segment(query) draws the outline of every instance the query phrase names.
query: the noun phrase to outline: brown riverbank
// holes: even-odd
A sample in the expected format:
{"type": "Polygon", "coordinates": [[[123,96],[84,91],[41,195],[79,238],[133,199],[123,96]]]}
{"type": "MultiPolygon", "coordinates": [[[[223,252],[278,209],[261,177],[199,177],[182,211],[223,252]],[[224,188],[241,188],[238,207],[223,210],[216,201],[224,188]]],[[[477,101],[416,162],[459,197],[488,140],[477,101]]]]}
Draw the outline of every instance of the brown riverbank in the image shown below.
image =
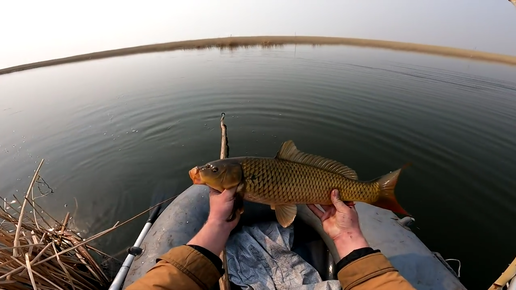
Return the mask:
{"type": "Polygon", "coordinates": [[[510,65],[516,65],[516,56],[505,55],[485,52],[447,47],[390,41],[364,39],[332,37],[300,36],[255,36],[253,37],[232,37],[181,41],[140,46],[97,52],[43,61],[26,64],[0,69],[0,75],[20,71],[37,68],[61,64],[97,59],[135,54],[178,50],[216,48],[225,49],[236,49],[240,47],[262,46],[263,47],[278,46],[291,44],[308,45],[343,45],[385,49],[429,54],[483,61],[500,63],[510,65]]]}

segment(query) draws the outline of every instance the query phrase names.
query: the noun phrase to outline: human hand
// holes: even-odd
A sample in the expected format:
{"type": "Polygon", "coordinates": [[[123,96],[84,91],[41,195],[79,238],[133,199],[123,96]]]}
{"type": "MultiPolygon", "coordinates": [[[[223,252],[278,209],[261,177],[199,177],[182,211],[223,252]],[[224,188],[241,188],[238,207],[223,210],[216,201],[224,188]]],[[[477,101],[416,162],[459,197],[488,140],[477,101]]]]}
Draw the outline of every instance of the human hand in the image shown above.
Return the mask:
{"type": "Polygon", "coordinates": [[[238,223],[240,216],[240,212],[237,210],[235,219],[229,222],[227,220],[231,214],[233,209],[236,193],[236,187],[224,190],[222,193],[214,189],[210,188],[209,198],[210,202],[210,210],[207,222],[217,227],[221,227],[230,231],[234,229],[238,223]]]}
{"type": "Polygon", "coordinates": [[[210,188],[209,198],[210,210],[206,224],[201,229],[186,245],[195,245],[203,247],[218,256],[224,248],[231,231],[236,227],[240,218],[240,213],[238,210],[235,214],[235,219],[229,222],[227,220],[232,211],[235,198],[235,194],[236,188],[224,190],[222,193],[210,188]]]}
{"type": "Polygon", "coordinates": [[[334,242],[340,257],[343,258],[356,249],[367,247],[369,246],[362,233],[359,224],[358,215],[353,202],[349,202],[345,203],[339,199],[339,194],[338,190],[333,190],[331,194],[331,200],[334,205],[323,205],[324,212],[312,204],[308,205],[308,206],[316,216],[318,216],[322,223],[324,230],[334,242]]]}

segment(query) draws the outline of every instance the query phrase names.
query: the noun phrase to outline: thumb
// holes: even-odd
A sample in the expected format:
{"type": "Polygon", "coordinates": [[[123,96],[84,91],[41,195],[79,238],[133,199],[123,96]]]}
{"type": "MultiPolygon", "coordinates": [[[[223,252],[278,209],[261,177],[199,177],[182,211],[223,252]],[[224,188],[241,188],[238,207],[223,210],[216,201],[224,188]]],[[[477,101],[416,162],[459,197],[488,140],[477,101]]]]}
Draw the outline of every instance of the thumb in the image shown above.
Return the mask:
{"type": "Polygon", "coordinates": [[[347,212],[351,209],[349,207],[345,205],[343,201],[340,200],[340,195],[338,190],[336,189],[334,189],[331,193],[331,200],[338,212],[347,212]]]}

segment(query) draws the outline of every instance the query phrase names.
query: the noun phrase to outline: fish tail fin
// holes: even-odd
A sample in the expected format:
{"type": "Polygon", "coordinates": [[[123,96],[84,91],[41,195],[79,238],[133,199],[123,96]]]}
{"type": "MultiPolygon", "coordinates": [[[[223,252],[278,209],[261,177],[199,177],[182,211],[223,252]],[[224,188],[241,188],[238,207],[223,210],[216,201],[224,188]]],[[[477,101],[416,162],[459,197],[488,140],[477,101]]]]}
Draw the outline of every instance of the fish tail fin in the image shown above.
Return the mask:
{"type": "Polygon", "coordinates": [[[403,209],[396,199],[394,192],[394,189],[396,185],[401,169],[399,169],[380,177],[377,181],[380,186],[380,192],[378,200],[372,204],[379,207],[393,211],[393,212],[410,216],[410,214],[403,209]]]}

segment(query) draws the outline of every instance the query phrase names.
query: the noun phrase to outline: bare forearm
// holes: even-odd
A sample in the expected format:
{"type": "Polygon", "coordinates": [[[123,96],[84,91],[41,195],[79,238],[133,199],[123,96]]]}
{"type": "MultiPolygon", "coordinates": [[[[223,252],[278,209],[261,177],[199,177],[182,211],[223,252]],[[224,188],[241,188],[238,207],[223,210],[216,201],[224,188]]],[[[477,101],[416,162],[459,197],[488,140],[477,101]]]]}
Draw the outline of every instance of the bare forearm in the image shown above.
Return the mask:
{"type": "Polygon", "coordinates": [[[356,232],[347,232],[334,239],[334,242],[338,253],[341,259],[345,257],[353,251],[362,248],[369,247],[369,245],[364,237],[360,231],[356,232]]]}
{"type": "Polygon", "coordinates": [[[187,244],[200,246],[208,250],[218,256],[222,252],[229,237],[231,230],[228,226],[227,223],[208,220],[202,228],[187,244]]]}

